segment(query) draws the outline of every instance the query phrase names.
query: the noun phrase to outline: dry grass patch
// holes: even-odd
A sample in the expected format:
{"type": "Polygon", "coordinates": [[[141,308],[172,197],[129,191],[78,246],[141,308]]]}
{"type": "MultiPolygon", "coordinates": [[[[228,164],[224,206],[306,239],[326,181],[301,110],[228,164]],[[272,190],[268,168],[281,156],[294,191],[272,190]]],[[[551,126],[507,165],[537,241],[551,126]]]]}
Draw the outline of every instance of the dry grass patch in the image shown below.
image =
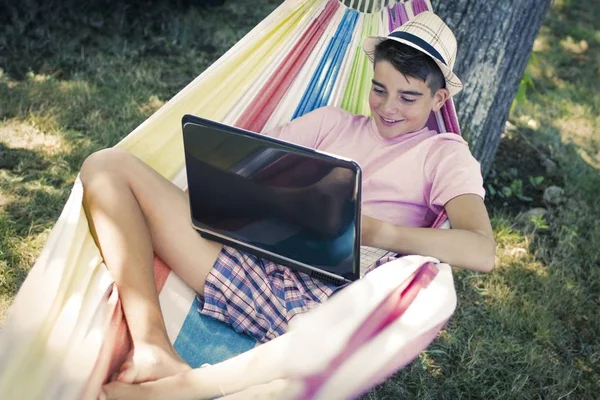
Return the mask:
{"type": "Polygon", "coordinates": [[[139,112],[143,114],[144,115],[151,115],[159,109],[165,104],[165,102],[160,100],[157,96],[153,95],[152,95],[146,103],[141,104],[138,108],[139,112]]]}
{"type": "Polygon", "coordinates": [[[571,141],[578,147],[577,152],[587,164],[597,169],[600,169],[600,136],[598,135],[600,127],[600,117],[596,116],[595,118],[590,116],[591,112],[583,106],[579,105],[571,105],[570,117],[557,120],[554,121],[553,125],[560,133],[563,140],[571,141]]]}
{"type": "Polygon", "coordinates": [[[533,52],[540,52],[549,50],[550,48],[547,37],[540,35],[534,41],[533,48],[533,52]]]}
{"type": "Polygon", "coordinates": [[[14,197],[9,194],[5,192],[0,189],[0,212],[2,212],[3,207],[10,203],[11,203],[14,198],[14,197]]]}
{"type": "Polygon", "coordinates": [[[4,143],[8,148],[16,149],[37,150],[49,155],[55,155],[64,149],[65,144],[62,138],[57,135],[45,133],[30,123],[16,120],[10,120],[0,125],[0,143],[4,143]]]}
{"type": "Polygon", "coordinates": [[[577,54],[577,55],[585,53],[589,48],[589,43],[585,40],[575,41],[571,36],[567,36],[566,38],[560,41],[560,46],[565,50],[573,54],[577,54]]]}

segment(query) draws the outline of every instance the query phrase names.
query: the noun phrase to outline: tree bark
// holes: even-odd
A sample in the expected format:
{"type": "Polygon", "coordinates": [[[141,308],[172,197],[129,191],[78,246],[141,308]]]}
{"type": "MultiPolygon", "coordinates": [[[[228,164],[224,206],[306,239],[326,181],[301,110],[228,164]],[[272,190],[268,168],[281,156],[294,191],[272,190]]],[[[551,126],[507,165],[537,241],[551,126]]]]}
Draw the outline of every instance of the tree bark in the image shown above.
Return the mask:
{"type": "Polygon", "coordinates": [[[473,155],[480,161],[484,175],[488,172],[493,161],[508,114],[530,54],[533,44],[550,4],[550,0],[432,0],[433,9],[454,31],[458,44],[458,52],[455,72],[463,82],[465,89],[455,97],[458,118],[464,137],[468,140],[473,155]]]}

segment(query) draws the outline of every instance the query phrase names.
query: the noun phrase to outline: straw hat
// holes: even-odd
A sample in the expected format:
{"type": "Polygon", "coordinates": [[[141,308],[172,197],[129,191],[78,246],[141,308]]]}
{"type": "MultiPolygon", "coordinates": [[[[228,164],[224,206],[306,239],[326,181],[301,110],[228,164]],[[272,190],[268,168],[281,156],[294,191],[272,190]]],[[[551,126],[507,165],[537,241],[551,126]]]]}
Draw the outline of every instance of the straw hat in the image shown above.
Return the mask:
{"type": "Polygon", "coordinates": [[[462,90],[463,84],[459,79],[452,71],[456,59],[457,45],[456,39],[452,31],[437,15],[430,11],[426,11],[417,15],[395,30],[387,36],[370,36],[366,38],[363,43],[363,48],[369,58],[373,61],[376,45],[385,40],[393,40],[410,46],[424,53],[432,58],[439,67],[443,74],[446,82],[446,87],[449,91],[451,97],[462,90]]]}

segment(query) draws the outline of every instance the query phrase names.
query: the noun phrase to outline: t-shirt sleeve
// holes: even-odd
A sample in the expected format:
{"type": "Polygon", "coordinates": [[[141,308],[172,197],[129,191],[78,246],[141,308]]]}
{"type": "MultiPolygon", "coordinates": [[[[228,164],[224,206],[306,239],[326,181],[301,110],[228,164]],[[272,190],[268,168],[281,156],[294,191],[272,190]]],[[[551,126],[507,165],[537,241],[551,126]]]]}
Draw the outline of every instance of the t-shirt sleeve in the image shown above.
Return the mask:
{"type": "Polygon", "coordinates": [[[459,137],[452,137],[444,138],[440,137],[430,148],[426,158],[425,171],[430,188],[428,201],[430,208],[438,210],[455,197],[465,194],[476,194],[483,199],[485,195],[480,164],[471,154],[466,142],[459,137]]]}
{"type": "Polygon", "coordinates": [[[331,131],[333,127],[337,122],[340,113],[333,107],[323,107],[314,110],[289,122],[283,124],[274,129],[267,132],[265,134],[272,137],[303,146],[313,148],[318,148],[318,145],[326,134],[331,131]]]}

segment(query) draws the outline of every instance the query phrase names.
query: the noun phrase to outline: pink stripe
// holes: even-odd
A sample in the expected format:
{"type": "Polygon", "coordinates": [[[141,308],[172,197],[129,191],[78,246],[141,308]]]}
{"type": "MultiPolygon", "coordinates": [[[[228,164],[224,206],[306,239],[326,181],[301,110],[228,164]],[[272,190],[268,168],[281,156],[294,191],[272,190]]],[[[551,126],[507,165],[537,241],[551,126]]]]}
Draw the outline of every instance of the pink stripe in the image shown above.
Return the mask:
{"type": "Polygon", "coordinates": [[[397,20],[396,21],[397,25],[394,29],[407,22],[409,18],[408,17],[404,3],[397,3],[395,8],[397,20]]]}
{"type": "Polygon", "coordinates": [[[431,130],[438,132],[436,133],[441,133],[441,129],[439,125],[436,117],[434,112],[431,112],[426,123],[426,127],[431,130]]]}
{"type": "Polygon", "coordinates": [[[395,13],[394,6],[391,6],[391,8],[388,4],[387,9],[389,17],[388,30],[389,32],[393,31],[395,26],[396,26],[395,17],[395,13]]]}
{"type": "Polygon", "coordinates": [[[102,384],[106,383],[111,375],[118,371],[131,347],[127,326],[124,319],[120,300],[118,298],[118,292],[113,289],[106,303],[114,309],[105,334],[105,338],[99,353],[98,358],[81,397],[83,399],[96,399],[101,388],[102,384]]]}
{"type": "Polygon", "coordinates": [[[384,381],[396,372],[410,363],[437,337],[438,333],[448,321],[446,318],[443,322],[417,337],[398,350],[395,357],[390,357],[388,363],[380,368],[380,370],[365,383],[349,396],[349,398],[358,398],[365,393],[371,388],[384,381]]]}
{"type": "Polygon", "coordinates": [[[337,0],[329,0],[323,12],[312,22],[299,41],[289,53],[263,88],[236,122],[236,126],[255,132],[261,132],[273,112],[291,85],[313,50],[324,33],[326,28],[340,4],[337,0]]]}
{"type": "Polygon", "coordinates": [[[461,135],[461,132],[456,112],[454,103],[452,99],[449,99],[445,104],[446,109],[447,109],[449,125],[451,125],[451,132],[461,135]]]}
{"type": "Polygon", "coordinates": [[[446,212],[444,211],[442,211],[437,217],[434,222],[432,226],[432,228],[438,228],[444,223],[445,223],[448,218],[446,212]]]}
{"type": "MultiPolygon", "coordinates": [[[[102,383],[106,383],[112,374],[116,373],[120,368],[131,348],[131,340],[128,327],[123,312],[120,300],[117,297],[117,291],[113,290],[108,300],[109,304],[114,303],[114,311],[96,365],[88,383],[83,398],[96,398],[88,396],[94,392],[96,397],[102,383]]],[[[171,271],[167,265],[159,258],[155,254],[154,261],[154,266],[155,280],[158,292],[161,291],[171,271]]]]}
{"type": "Polygon", "coordinates": [[[370,338],[376,334],[380,333],[384,329],[391,323],[404,314],[404,313],[413,302],[420,290],[428,287],[429,285],[437,275],[439,271],[432,262],[429,262],[420,267],[414,279],[410,283],[406,289],[402,292],[397,300],[397,304],[378,329],[370,338]]]}
{"type": "Polygon", "coordinates": [[[446,132],[453,132],[452,123],[449,116],[447,106],[448,101],[441,107],[440,112],[446,128],[446,132]]]}
{"type": "Polygon", "coordinates": [[[429,11],[429,9],[425,1],[421,0],[413,0],[412,3],[413,11],[415,15],[417,15],[425,11],[429,11]]]}
{"type": "Polygon", "coordinates": [[[379,333],[404,313],[413,302],[420,290],[426,288],[436,276],[439,271],[432,262],[427,262],[420,267],[395,290],[382,301],[356,331],[352,334],[345,347],[329,364],[325,370],[304,378],[305,388],[302,398],[312,398],[322,386],[342,364],[346,360],[350,357],[355,350],[379,333]]]}

